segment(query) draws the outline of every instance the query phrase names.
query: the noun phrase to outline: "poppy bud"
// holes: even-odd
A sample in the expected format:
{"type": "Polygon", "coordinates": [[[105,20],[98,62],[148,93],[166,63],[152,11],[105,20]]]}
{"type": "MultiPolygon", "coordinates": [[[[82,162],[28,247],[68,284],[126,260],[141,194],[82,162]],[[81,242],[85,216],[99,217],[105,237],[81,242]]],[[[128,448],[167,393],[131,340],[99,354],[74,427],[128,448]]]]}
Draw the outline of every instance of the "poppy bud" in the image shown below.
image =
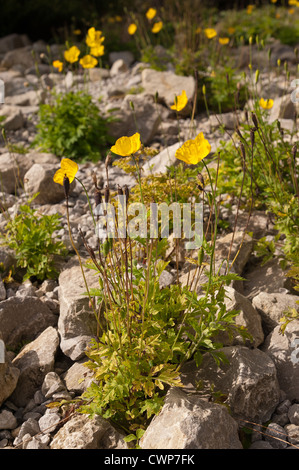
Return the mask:
{"type": "Polygon", "coordinates": [[[243,137],[239,129],[237,127],[236,131],[238,135],[242,140],[243,138],[243,137]]]}
{"type": "Polygon", "coordinates": [[[245,165],[246,157],[245,147],[244,146],[242,142],[240,142],[240,147],[242,155],[243,161],[243,165],[245,165]]]}
{"type": "Polygon", "coordinates": [[[251,128],[250,130],[250,134],[251,144],[252,148],[253,148],[255,140],[255,128],[251,128]]]}
{"type": "Polygon", "coordinates": [[[65,197],[67,200],[69,196],[70,186],[70,182],[68,177],[66,176],[64,176],[63,183],[64,190],[65,196],[65,197]]]}
{"type": "Polygon", "coordinates": [[[254,113],[252,113],[251,116],[252,116],[252,120],[256,128],[259,128],[259,126],[256,114],[254,113]]]}
{"type": "Polygon", "coordinates": [[[201,173],[198,173],[197,175],[198,183],[199,181],[198,188],[201,190],[205,189],[204,188],[204,179],[201,173]]]}
{"type": "Polygon", "coordinates": [[[295,162],[297,150],[297,144],[295,143],[292,149],[292,154],[294,161],[295,162]]]}
{"type": "Polygon", "coordinates": [[[91,245],[87,245],[87,249],[90,256],[92,260],[92,261],[96,262],[97,261],[96,258],[94,251],[92,247],[89,246],[91,245]]]}

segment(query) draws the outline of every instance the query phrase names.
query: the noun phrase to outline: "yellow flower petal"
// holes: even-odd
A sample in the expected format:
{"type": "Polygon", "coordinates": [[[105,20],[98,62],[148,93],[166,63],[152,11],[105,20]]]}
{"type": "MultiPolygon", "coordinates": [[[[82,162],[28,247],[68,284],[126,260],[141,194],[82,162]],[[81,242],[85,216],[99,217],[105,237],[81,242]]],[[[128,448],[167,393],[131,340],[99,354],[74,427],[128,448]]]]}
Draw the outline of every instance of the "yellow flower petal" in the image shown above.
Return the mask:
{"type": "Polygon", "coordinates": [[[217,34],[216,30],[212,28],[208,28],[204,29],[204,32],[207,38],[210,39],[211,39],[218,35],[217,34]]]}
{"type": "Polygon", "coordinates": [[[96,59],[90,55],[85,55],[84,57],[80,59],[80,63],[83,68],[94,68],[97,64],[98,63],[97,59],[96,59]]]}
{"type": "Polygon", "coordinates": [[[219,38],[219,42],[221,45],[225,45],[229,43],[229,38],[225,37],[221,37],[219,38]]]}
{"type": "Polygon", "coordinates": [[[204,137],[203,133],[200,133],[196,138],[192,140],[188,140],[176,151],[175,156],[179,159],[183,161],[188,164],[193,164],[193,165],[198,163],[209,154],[211,150],[211,146],[208,141],[204,137]]]}
{"type": "Polygon", "coordinates": [[[111,147],[111,151],[116,154],[122,156],[129,156],[135,153],[139,150],[141,146],[140,135],[139,133],[135,133],[135,134],[129,137],[125,136],[120,138],[116,141],[115,145],[111,147]]]}
{"type": "Polygon", "coordinates": [[[61,160],[61,169],[57,170],[53,178],[53,181],[58,184],[63,185],[63,183],[64,177],[68,177],[70,183],[73,181],[78,170],[78,166],[77,163],[67,158],[65,158],[61,160]]]}
{"type": "Polygon", "coordinates": [[[73,63],[77,61],[79,57],[80,53],[80,51],[77,46],[72,46],[72,47],[65,51],[64,54],[65,60],[71,63],[73,63]]]}
{"type": "Polygon", "coordinates": [[[92,47],[91,46],[90,53],[90,54],[96,57],[98,57],[104,55],[104,49],[105,51],[104,45],[100,45],[92,47]]]}
{"type": "Polygon", "coordinates": [[[273,107],[274,101],[271,99],[264,100],[262,97],[259,102],[260,106],[264,109],[271,109],[273,107]]]}
{"type": "Polygon", "coordinates": [[[58,69],[59,72],[61,72],[63,68],[63,63],[61,61],[57,60],[56,60],[52,62],[53,67],[58,69]]]}
{"type": "Polygon", "coordinates": [[[182,110],[187,105],[188,101],[188,99],[185,90],[183,90],[181,94],[181,95],[176,96],[175,100],[174,105],[171,106],[171,109],[175,110],[178,112],[182,110]]]}
{"type": "Polygon", "coordinates": [[[146,17],[150,20],[154,18],[156,16],[157,10],[153,8],[149,8],[146,13],[146,17]]]}
{"type": "Polygon", "coordinates": [[[94,27],[90,27],[92,28],[89,28],[86,39],[86,43],[89,47],[93,47],[100,46],[105,39],[105,38],[106,37],[102,36],[102,31],[97,30],[96,31],[94,27]]]}
{"type": "Polygon", "coordinates": [[[128,32],[130,35],[134,35],[137,29],[137,25],[133,23],[131,24],[130,24],[128,28],[128,32]]]}
{"type": "Polygon", "coordinates": [[[151,31],[153,32],[151,33],[157,34],[161,30],[163,26],[163,22],[161,20],[160,22],[156,22],[153,26],[151,31]]]}

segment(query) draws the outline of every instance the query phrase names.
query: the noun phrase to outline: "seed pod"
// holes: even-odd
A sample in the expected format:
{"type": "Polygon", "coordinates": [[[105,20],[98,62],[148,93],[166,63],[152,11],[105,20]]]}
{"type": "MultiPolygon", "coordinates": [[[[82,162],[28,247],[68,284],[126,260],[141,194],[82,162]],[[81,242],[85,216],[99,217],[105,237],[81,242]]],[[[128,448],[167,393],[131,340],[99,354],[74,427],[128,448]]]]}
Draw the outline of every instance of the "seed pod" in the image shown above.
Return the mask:
{"type": "Polygon", "coordinates": [[[106,157],[105,162],[105,164],[106,170],[109,165],[111,161],[111,153],[109,152],[106,157]]]}
{"type": "Polygon", "coordinates": [[[121,196],[123,195],[123,190],[118,183],[117,192],[118,190],[118,195],[121,196]]]}
{"type": "Polygon", "coordinates": [[[250,137],[252,149],[254,147],[255,137],[255,128],[251,128],[250,131],[250,137]]]}
{"type": "Polygon", "coordinates": [[[110,191],[108,186],[106,185],[104,192],[104,198],[106,205],[109,201],[110,191]]]}
{"type": "Polygon", "coordinates": [[[245,148],[242,142],[240,142],[240,147],[243,160],[243,165],[245,165],[246,157],[246,156],[245,148]]]}
{"type": "Polygon", "coordinates": [[[92,175],[92,179],[95,187],[97,188],[97,179],[96,174],[93,170],[91,177],[92,175]]]}
{"type": "Polygon", "coordinates": [[[64,176],[63,183],[64,191],[66,200],[69,196],[70,186],[69,178],[66,176],[64,176]]]}
{"type": "Polygon", "coordinates": [[[95,201],[96,207],[100,204],[102,203],[102,195],[100,191],[98,190],[96,190],[95,193],[95,201]]]}
{"type": "Polygon", "coordinates": [[[123,189],[126,200],[126,204],[128,204],[129,196],[129,189],[127,185],[124,185],[123,189]]]}

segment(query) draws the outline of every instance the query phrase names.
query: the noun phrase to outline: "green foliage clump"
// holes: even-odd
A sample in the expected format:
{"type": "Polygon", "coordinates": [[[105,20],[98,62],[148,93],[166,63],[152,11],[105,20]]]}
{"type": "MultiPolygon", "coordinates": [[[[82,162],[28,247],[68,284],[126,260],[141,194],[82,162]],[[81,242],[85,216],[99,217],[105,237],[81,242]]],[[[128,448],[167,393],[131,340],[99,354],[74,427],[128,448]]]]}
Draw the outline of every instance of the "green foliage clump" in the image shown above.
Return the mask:
{"type": "Polygon", "coordinates": [[[34,209],[30,207],[30,202],[20,206],[18,214],[7,223],[4,234],[2,236],[2,244],[14,250],[18,268],[25,269],[24,280],[34,277],[41,281],[51,278],[57,277],[58,273],[55,264],[56,256],[65,255],[67,251],[63,242],[53,240],[53,232],[61,228],[58,214],[48,215],[41,215],[34,209]]]}
{"type": "Polygon", "coordinates": [[[225,67],[221,69],[218,69],[214,76],[206,80],[205,80],[207,92],[207,101],[209,109],[216,112],[222,113],[234,110],[243,106],[246,102],[248,90],[246,85],[235,72],[235,70],[229,67],[225,67]]]}
{"type": "Polygon", "coordinates": [[[97,105],[92,101],[92,97],[87,93],[81,91],[77,92],[69,92],[65,94],[54,94],[52,103],[46,104],[41,104],[39,112],[39,122],[36,127],[38,132],[33,145],[40,146],[42,150],[49,151],[60,157],[67,157],[77,161],[81,161],[88,160],[97,161],[103,157],[107,145],[110,141],[107,129],[107,124],[112,118],[103,118],[97,105]]]}
{"type": "MultiPolygon", "coordinates": [[[[115,422],[127,432],[126,440],[138,440],[150,422],[151,418],[161,410],[166,392],[170,386],[182,386],[180,375],[180,367],[187,360],[193,357],[199,367],[204,352],[210,352],[217,361],[225,361],[225,357],[218,350],[222,345],[214,340],[222,332],[232,333],[237,329],[234,319],[238,312],[234,310],[228,313],[224,302],[225,294],[224,285],[231,283],[231,275],[214,278],[213,289],[207,289],[206,295],[199,299],[197,293],[190,291],[188,286],[182,287],[176,284],[160,289],[159,279],[168,263],[163,261],[154,262],[164,242],[160,240],[155,247],[151,247],[152,258],[147,269],[140,269],[135,262],[132,268],[133,285],[129,284],[129,289],[121,291],[117,286],[110,292],[115,302],[110,304],[105,301],[105,283],[100,279],[101,289],[92,289],[90,293],[99,299],[100,310],[99,317],[102,329],[98,339],[93,341],[85,353],[90,360],[85,364],[93,373],[93,381],[90,387],[83,393],[80,411],[92,415],[100,415],[115,422]]],[[[115,276],[108,268],[105,277],[110,280],[115,276]]],[[[107,267],[115,255],[110,252],[107,261],[107,267]]],[[[125,268],[121,283],[126,281],[125,268]]]]}

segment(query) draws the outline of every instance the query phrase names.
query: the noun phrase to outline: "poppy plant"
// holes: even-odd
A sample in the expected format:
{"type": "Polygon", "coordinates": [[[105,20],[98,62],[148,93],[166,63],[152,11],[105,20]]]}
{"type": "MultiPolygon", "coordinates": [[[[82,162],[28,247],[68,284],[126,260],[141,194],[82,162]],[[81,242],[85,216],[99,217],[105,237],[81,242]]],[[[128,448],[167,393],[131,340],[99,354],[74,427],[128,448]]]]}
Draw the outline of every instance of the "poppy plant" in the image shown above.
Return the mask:
{"type": "Polygon", "coordinates": [[[129,156],[135,153],[139,150],[141,146],[140,135],[139,133],[135,133],[135,134],[129,137],[125,136],[120,138],[116,141],[115,145],[111,147],[111,152],[121,156],[129,156]]]}
{"type": "Polygon", "coordinates": [[[193,164],[193,165],[198,163],[202,160],[209,154],[211,150],[211,146],[207,139],[205,139],[202,132],[194,139],[187,140],[176,152],[175,155],[178,159],[183,161],[188,164],[193,164]]]}

